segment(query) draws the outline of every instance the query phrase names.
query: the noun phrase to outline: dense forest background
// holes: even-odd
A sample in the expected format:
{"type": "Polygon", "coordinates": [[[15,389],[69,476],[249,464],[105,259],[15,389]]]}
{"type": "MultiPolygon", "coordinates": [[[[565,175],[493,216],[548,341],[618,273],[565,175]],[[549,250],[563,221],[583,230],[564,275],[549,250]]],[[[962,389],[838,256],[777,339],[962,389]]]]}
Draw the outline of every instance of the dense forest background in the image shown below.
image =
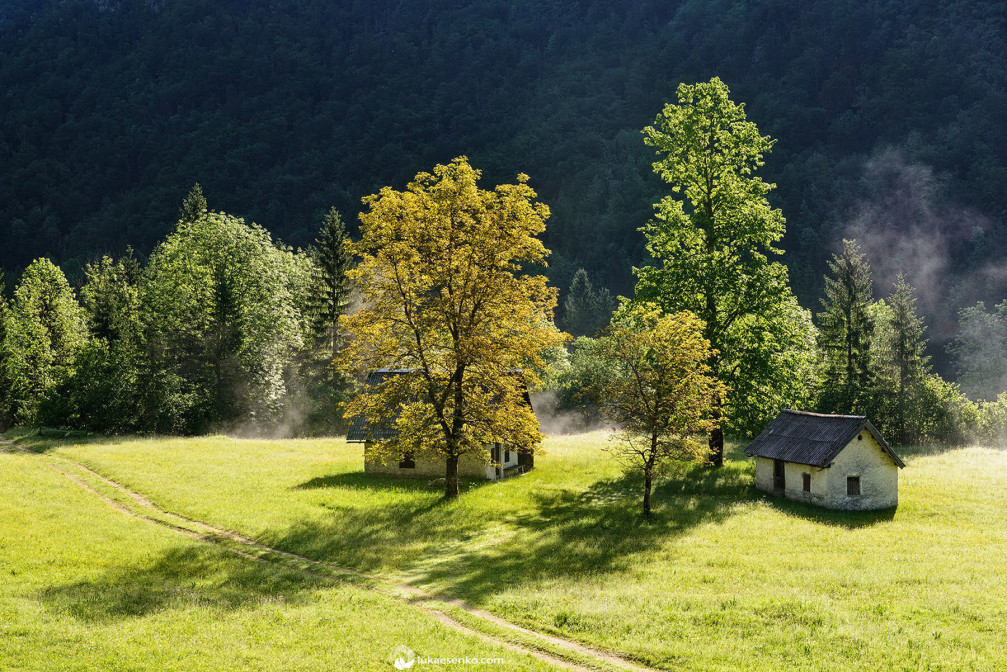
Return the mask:
{"type": "Polygon", "coordinates": [[[547,234],[553,281],[566,290],[578,268],[617,295],[632,291],[631,267],[645,262],[640,232],[663,188],[651,170],[652,154],[639,132],[674,95],[675,85],[721,76],[761,130],[779,140],[764,172],[778,187],[771,197],[787,218],[786,259],[801,304],[817,310],[826,261],[844,237],[858,236],[874,266],[876,292],[886,295],[900,270],[918,290],[940,370],[944,344],[955,332],[957,310],[983,298],[989,305],[1004,299],[1007,265],[1007,6],[1000,2],[791,0],[735,1],[449,0],[8,0],[0,6],[0,259],[9,279],[37,256],[50,256],[74,277],[96,254],[135,248],[142,257],[173,227],[182,195],[198,180],[213,207],[254,220],[293,246],[310,243],[328,206],[340,209],[353,229],[361,198],[387,184],[400,187],[418,171],[465,153],[493,184],[525,171],[553,213],[547,234]]]}

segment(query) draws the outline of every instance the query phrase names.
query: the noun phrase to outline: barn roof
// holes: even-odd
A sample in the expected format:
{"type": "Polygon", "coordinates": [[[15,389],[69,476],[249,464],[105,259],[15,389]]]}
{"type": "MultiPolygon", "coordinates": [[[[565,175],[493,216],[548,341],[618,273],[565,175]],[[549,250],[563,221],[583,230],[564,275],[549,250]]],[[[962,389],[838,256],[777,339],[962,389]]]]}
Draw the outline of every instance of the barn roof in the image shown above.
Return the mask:
{"type": "MultiPolygon", "coordinates": [[[[397,415],[384,419],[378,423],[367,423],[365,416],[356,416],[351,419],[346,438],[347,442],[364,442],[374,440],[378,441],[392,438],[398,435],[398,429],[394,426],[398,413],[397,415]]],[[[390,377],[410,373],[412,369],[379,369],[370,373],[366,381],[366,386],[373,387],[379,385],[390,377]]],[[[526,403],[531,405],[530,395],[525,387],[524,398],[526,403]]]]}
{"type": "Polygon", "coordinates": [[[905,467],[904,463],[865,416],[859,415],[826,415],[786,409],[746,448],[746,454],[756,456],[821,467],[827,467],[855,436],[866,428],[898,467],[905,467]]]}

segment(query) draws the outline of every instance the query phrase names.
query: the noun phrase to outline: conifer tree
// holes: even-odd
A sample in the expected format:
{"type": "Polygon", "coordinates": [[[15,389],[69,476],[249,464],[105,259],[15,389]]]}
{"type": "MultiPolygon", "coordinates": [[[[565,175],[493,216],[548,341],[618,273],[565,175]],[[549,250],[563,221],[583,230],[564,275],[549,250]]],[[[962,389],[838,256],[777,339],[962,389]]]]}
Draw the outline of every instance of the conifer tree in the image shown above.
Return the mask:
{"type": "Polygon", "coordinates": [[[350,284],[347,274],[352,265],[352,258],[348,248],[349,239],[341,217],[335,208],[331,208],[324,217],[312,254],[315,265],[310,300],[311,327],[317,344],[321,346],[328,359],[327,365],[331,370],[331,363],[338,355],[340,344],[338,320],[346,311],[349,304],[350,284]]]}
{"type": "Polygon", "coordinates": [[[179,220],[183,222],[192,222],[197,220],[207,212],[207,203],[200,184],[196,182],[185,198],[179,211],[179,220]]]}
{"type": "Polygon", "coordinates": [[[907,281],[904,275],[900,273],[897,278],[894,290],[888,300],[891,316],[883,335],[883,352],[887,355],[885,365],[894,381],[895,403],[893,407],[892,432],[896,442],[905,444],[920,438],[914,411],[924,379],[929,371],[929,357],[924,354],[926,343],[924,338],[925,326],[916,311],[915,290],[907,281]]]}
{"type": "Polygon", "coordinates": [[[819,348],[825,358],[820,403],[824,411],[842,413],[865,412],[873,385],[870,354],[874,325],[869,309],[872,298],[872,283],[870,267],[856,240],[843,240],[843,251],[828,262],[831,276],[825,276],[825,297],[821,300],[825,311],[819,314],[819,348]]]}
{"type": "Polygon", "coordinates": [[[615,302],[607,288],[594,289],[585,269],[579,268],[574,276],[564,306],[564,314],[563,325],[566,331],[575,336],[591,336],[608,324],[615,306],[615,302]]]}

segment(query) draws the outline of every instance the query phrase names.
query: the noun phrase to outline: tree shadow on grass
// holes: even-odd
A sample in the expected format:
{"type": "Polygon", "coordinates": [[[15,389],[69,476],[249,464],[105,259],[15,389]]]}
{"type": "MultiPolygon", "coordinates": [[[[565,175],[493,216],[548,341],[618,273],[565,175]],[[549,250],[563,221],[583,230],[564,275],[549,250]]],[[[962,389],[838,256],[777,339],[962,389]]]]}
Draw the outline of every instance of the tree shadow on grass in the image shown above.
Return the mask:
{"type": "Polygon", "coordinates": [[[34,453],[43,454],[60,447],[104,443],[114,438],[85,432],[66,430],[57,430],[46,428],[15,428],[2,433],[6,438],[14,443],[20,448],[34,453]]]}
{"type": "MultiPolygon", "coordinates": [[[[253,608],[260,603],[280,601],[298,603],[312,590],[332,585],[332,581],[310,576],[292,569],[236,555],[214,546],[198,545],[174,548],[151,561],[109,570],[96,578],[48,588],[38,594],[38,599],[49,609],[87,622],[107,622],[140,617],[166,610],[183,610],[195,607],[226,611],[253,608]]],[[[333,579],[351,583],[353,577],[333,579]]]]}
{"type": "MultiPolygon", "coordinates": [[[[305,490],[335,488],[367,491],[372,492],[376,490],[414,492],[429,492],[444,493],[444,477],[402,478],[380,476],[359,471],[340,473],[311,479],[294,487],[295,490],[305,490]]],[[[488,485],[492,482],[484,479],[461,479],[460,488],[462,493],[488,485]]]]}
{"type": "Polygon", "coordinates": [[[679,465],[653,492],[654,514],[650,521],[641,518],[642,480],[632,476],[596,481],[586,489],[557,487],[531,473],[447,504],[396,500],[383,505],[343,508],[330,517],[303,521],[270,537],[266,542],[283,549],[367,571],[398,572],[415,584],[430,586],[474,602],[512,586],[576,575],[619,571],[629,565],[631,557],[667,543],[699,525],[727,519],[740,501],[752,500],[749,470],[744,463],[716,469],[695,465],[679,465]]]}

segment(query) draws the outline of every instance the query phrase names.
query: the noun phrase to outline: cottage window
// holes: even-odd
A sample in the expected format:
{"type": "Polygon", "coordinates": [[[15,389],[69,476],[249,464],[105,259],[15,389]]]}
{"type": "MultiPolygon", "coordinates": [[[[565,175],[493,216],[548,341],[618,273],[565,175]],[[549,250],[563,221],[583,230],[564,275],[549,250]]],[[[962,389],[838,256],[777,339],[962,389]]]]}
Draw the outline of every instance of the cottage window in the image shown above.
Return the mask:
{"type": "Polygon", "coordinates": [[[857,496],[861,494],[860,480],[860,476],[849,476],[847,479],[847,496],[857,496]]]}
{"type": "Polygon", "coordinates": [[[504,456],[504,462],[505,464],[509,462],[510,460],[510,455],[511,451],[509,449],[505,449],[504,456]]]}
{"type": "Polygon", "coordinates": [[[811,492],[811,473],[802,473],[803,487],[803,492],[811,492]]]}
{"type": "Polygon", "coordinates": [[[404,469],[415,469],[416,466],[414,456],[412,453],[406,453],[399,462],[399,468],[404,469]]]}

